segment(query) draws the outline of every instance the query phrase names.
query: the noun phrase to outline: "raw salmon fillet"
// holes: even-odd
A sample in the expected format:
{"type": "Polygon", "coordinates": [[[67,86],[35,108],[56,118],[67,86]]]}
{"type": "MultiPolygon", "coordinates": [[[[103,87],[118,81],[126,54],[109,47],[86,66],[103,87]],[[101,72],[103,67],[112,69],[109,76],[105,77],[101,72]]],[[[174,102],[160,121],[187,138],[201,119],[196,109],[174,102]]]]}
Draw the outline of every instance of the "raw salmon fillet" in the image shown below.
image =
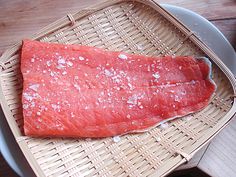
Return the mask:
{"type": "Polygon", "coordinates": [[[131,132],[138,132],[147,130],[152,127],[156,126],[162,122],[189,114],[200,110],[207,106],[216,88],[215,83],[210,79],[211,68],[209,60],[205,59],[196,59],[192,57],[173,57],[169,56],[163,57],[151,57],[129,54],[122,52],[107,51],[94,47],[75,45],[52,44],[35,41],[25,40],[23,42],[21,61],[21,69],[23,76],[23,92],[22,96],[24,123],[24,131],[26,135],[35,136],[88,137],[106,137],[124,134],[131,132]]]}

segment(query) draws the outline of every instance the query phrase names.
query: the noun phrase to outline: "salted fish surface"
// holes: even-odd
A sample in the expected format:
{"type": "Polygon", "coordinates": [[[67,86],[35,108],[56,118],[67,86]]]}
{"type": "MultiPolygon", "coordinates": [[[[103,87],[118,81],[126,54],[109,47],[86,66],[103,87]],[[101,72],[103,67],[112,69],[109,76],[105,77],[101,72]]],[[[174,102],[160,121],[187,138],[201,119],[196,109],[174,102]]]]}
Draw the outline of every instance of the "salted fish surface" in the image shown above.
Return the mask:
{"type": "Polygon", "coordinates": [[[214,81],[210,77],[211,69],[211,65],[209,60],[205,58],[198,59],[190,56],[179,56],[151,57],[140,55],[129,54],[124,52],[108,51],[99,48],[79,45],[70,45],[46,43],[28,40],[24,40],[23,43],[21,57],[21,71],[23,75],[23,88],[22,99],[24,123],[24,131],[26,135],[33,136],[86,137],[106,137],[124,134],[132,132],[140,132],[148,129],[154,127],[164,121],[183,116],[200,110],[207,106],[216,88],[214,81]]]}

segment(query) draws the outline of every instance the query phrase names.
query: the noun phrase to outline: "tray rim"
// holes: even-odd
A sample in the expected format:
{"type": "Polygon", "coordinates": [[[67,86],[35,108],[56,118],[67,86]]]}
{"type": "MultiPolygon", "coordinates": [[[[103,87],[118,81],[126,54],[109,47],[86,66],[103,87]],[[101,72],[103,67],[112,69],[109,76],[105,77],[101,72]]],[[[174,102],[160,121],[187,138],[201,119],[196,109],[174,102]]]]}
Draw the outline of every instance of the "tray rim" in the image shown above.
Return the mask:
{"type": "MultiPolygon", "coordinates": [[[[69,16],[65,16],[41,29],[39,32],[34,34],[30,39],[36,39],[44,37],[52,32],[70,24],[73,23],[73,20],[77,20],[89,15],[109,6],[117,4],[123,2],[139,2],[145,4],[149,6],[162,15],[166,19],[173,24],[183,33],[188,36],[188,38],[204,52],[219,68],[229,80],[233,89],[234,94],[235,96],[236,90],[236,81],[233,74],[210,48],[204,43],[185,25],[181,22],[174,16],[162,7],[154,0],[112,0],[110,1],[106,1],[81,10],[74,14],[70,14],[71,18],[69,16]]],[[[31,167],[37,176],[45,176],[45,175],[34,158],[32,158],[31,153],[29,149],[24,141],[24,137],[15,129],[16,124],[12,125],[14,118],[12,117],[5,116],[9,126],[20,148],[25,156],[31,167]]],[[[234,97],[233,104],[231,108],[223,118],[216,124],[219,126],[214,126],[214,131],[212,131],[211,135],[208,135],[208,139],[194,150],[191,154],[191,157],[203,146],[207,143],[218,134],[218,132],[224,128],[229,122],[231,118],[235,115],[236,105],[236,98],[234,97]]],[[[21,42],[19,42],[14,45],[10,47],[4,52],[0,58],[0,77],[2,71],[4,67],[3,63],[8,60],[10,56],[17,52],[20,46],[21,46],[21,42]]],[[[175,168],[185,162],[187,158],[179,156],[182,160],[174,166],[167,171],[163,171],[161,169],[155,174],[165,175],[172,171],[175,168]]],[[[5,115],[11,115],[8,109],[8,106],[6,100],[0,99],[0,103],[2,107],[3,111],[5,115]]],[[[0,98],[5,98],[4,97],[1,85],[0,86],[0,98]]],[[[198,141],[205,138],[201,137],[198,141]]]]}

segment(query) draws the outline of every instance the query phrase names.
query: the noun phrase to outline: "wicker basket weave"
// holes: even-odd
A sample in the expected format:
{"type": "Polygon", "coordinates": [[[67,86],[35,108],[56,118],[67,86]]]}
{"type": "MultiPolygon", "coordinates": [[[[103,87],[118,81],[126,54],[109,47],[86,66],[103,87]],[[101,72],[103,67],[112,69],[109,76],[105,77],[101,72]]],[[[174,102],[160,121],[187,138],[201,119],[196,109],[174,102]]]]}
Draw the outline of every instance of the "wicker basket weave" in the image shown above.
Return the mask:
{"type": "Polygon", "coordinates": [[[204,44],[187,28],[152,0],[111,0],[98,5],[93,8],[83,10],[75,14],[66,16],[41,30],[38,34],[34,35],[32,39],[49,42],[54,42],[70,44],[80,44],[94,46],[112,50],[125,51],[131,53],[142,54],[151,56],[162,55],[181,55],[208,56],[211,60],[213,64],[213,78],[217,85],[217,90],[210,104],[203,110],[197,113],[177,119],[168,123],[166,127],[157,127],[145,133],[128,135],[122,136],[120,141],[116,143],[110,138],[92,140],[90,139],[50,138],[34,138],[23,136],[23,123],[21,99],[22,87],[22,77],[19,66],[20,60],[19,55],[21,44],[17,44],[5,52],[0,59],[0,98],[2,107],[9,125],[20,147],[33,170],[37,176],[140,176],[164,176],[180,165],[189,160],[202,146],[208,142],[227,124],[234,114],[236,109],[235,98],[232,98],[236,91],[236,82],[232,74],[214,53],[204,44]]]}

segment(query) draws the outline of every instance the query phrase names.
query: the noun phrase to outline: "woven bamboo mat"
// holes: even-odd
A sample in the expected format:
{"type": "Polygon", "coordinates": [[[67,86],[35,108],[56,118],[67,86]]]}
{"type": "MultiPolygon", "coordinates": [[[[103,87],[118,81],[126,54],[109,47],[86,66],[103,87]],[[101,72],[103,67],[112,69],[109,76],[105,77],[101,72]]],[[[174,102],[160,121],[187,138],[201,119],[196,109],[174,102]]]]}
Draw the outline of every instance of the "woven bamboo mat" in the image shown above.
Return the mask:
{"type": "Polygon", "coordinates": [[[153,1],[138,0],[134,1],[124,0],[113,0],[97,5],[93,8],[83,10],[75,14],[66,16],[43,29],[31,38],[36,40],[69,44],[79,44],[99,47],[111,50],[124,51],[129,53],[142,54],[151,56],[164,55],[182,55],[205,56],[209,57],[213,64],[213,78],[217,86],[217,90],[210,104],[203,110],[197,113],[186,116],[161,125],[144,133],[121,136],[120,142],[114,142],[112,138],[94,139],[56,138],[34,138],[23,136],[23,123],[21,99],[22,87],[22,76],[20,72],[19,64],[20,60],[19,55],[21,44],[17,44],[5,52],[0,59],[0,92],[1,104],[10,127],[19,145],[32,168],[37,176],[142,176],[164,176],[180,165],[189,160],[198,150],[218,133],[228,122],[232,117],[236,110],[235,101],[232,97],[235,93],[236,83],[232,74],[214,53],[207,48],[192,32],[157,4],[153,1]]]}

